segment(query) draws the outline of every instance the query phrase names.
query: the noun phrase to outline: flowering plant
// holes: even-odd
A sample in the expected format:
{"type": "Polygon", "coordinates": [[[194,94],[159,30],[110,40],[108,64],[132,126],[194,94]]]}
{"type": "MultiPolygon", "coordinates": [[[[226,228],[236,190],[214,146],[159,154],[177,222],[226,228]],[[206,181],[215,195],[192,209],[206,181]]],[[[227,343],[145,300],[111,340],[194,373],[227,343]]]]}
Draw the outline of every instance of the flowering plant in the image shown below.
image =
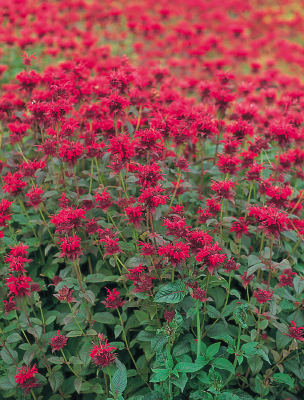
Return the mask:
{"type": "Polygon", "coordinates": [[[303,115],[304,87],[300,79],[303,66],[302,34],[304,17],[294,1],[279,1],[277,8],[268,2],[213,1],[177,2],[109,2],[13,0],[1,8],[0,114],[0,261],[2,305],[0,311],[0,398],[47,400],[77,399],[116,400],[252,400],[303,399],[304,387],[304,261],[303,250],[304,154],[303,115]]]}

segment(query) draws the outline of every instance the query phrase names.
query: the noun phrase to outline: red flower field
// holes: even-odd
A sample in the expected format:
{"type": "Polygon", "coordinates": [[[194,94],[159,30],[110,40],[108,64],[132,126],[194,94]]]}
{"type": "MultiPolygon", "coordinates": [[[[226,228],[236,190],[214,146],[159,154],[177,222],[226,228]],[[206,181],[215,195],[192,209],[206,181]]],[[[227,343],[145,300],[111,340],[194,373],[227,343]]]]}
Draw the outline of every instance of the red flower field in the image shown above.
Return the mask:
{"type": "Polygon", "coordinates": [[[77,400],[302,400],[304,395],[304,211],[304,38],[304,2],[289,0],[267,1],[213,0],[175,1],[125,0],[121,2],[90,0],[13,0],[0,6],[0,261],[2,305],[0,311],[0,399],[60,400],[69,398],[77,400]]]}

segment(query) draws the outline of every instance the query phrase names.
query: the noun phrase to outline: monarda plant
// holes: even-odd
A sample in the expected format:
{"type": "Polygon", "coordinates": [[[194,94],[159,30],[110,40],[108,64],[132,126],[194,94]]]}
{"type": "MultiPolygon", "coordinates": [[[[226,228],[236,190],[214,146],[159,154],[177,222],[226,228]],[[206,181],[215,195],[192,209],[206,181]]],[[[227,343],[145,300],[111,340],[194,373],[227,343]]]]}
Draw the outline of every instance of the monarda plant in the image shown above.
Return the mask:
{"type": "Polygon", "coordinates": [[[303,107],[304,101],[302,37],[304,17],[293,2],[265,3],[204,1],[184,2],[129,2],[41,1],[35,2],[14,0],[0,8],[1,23],[0,156],[0,264],[1,268],[0,353],[0,399],[77,400],[302,400],[304,392],[303,349],[304,336],[304,271],[303,240],[304,162],[303,107]]]}

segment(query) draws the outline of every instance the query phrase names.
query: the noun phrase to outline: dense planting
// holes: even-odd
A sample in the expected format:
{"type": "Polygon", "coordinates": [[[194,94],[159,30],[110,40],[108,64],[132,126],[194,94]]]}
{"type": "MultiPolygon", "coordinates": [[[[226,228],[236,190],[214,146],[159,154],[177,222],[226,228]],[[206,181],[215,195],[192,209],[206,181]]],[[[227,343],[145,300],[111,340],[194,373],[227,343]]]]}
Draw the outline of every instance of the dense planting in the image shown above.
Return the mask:
{"type": "Polygon", "coordinates": [[[154,2],[47,1],[35,2],[14,0],[0,7],[1,28],[0,151],[0,291],[3,302],[0,312],[0,399],[169,400],[177,399],[206,400],[301,400],[304,392],[304,314],[303,202],[304,198],[304,86],[301,81],[304,53],[301,37],[304,25],[300,4],[285,1],[273,3],[240,1],[154,2]]]}

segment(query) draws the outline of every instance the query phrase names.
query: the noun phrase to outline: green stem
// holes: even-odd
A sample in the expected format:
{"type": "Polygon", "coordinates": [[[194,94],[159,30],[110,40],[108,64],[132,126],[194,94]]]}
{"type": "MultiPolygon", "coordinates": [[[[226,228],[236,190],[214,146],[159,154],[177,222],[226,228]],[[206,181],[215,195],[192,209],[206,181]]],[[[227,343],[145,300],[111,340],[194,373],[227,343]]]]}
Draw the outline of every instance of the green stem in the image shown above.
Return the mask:
{"type": "Polygon", "coordinates": [[[91,163],[91,174],[90,181],[89,190],[89,194],[91,193],[92,183],[93,172],[94,158],[92,158],[91,163]]]}
{"type": "Polygon", "coordinates": [[[34,400],[36,400],[36,396],[33,390],[34,389],[31,389],[31,393],[33,397],[34,400]]]}
{"type": "Polygon", "coordinates": [[[199,300],[197,300],[197,342],[197,359],[200,355],[201,337],[201,332],[200,319],[199,300]]]}
{"type": "MultiPolygon", "coordinates": [[[[234,362],[234,368],[236,368],[237,364],[237,355],[239,351],[240,347],[240,342],[241,330],[242,328],[240,324],[239,325],[238,334],[238,338],[236,350],[236,356],[234,362]]],[[[231,379],[233,375],[233,373],[230,373],[230,374],[223,386],[225,387],[231,379]]]]}
{"type": "Polygon", "coordinates": [[[107,371],[109,376],[111,387],[112,392],[113,390],[114,399],[115,399],[117,398],[114,386],[112,380],[111,372],[110,371],[108,367],[107,366],[107,371]]]}
{"type": "Polygon", "coordinates": [[[65,362],[68,367],[74,375],[78,378],[79,378],[79,374],[78,376],[73,369],[72,369],[67,360],[64,353],[62,348],[61,347],[61,352],[63,356],[65,362]]]}
{"type": "Polygon", "coordinates": [[[151,389],[149,385],[143,377],[134,359],[129,347],[127,338],[125,332],[122,317],[120,312],[118,308],[117,309],[117,310],[120,320],[121,325],[123,329],[123,335],[126,346],[126,348],[129,354],[136,369],[138,373],[141,377],[147,386],[151,389]]]}
{"type": "MultiPolygon", "coordinates": [[[[173,400],[172,385],[172,381],[171,383],[170,377],[168,382],[169,390],[169,400],[173,400]]],[[[168,353],[168,361],[169,363],[171,359],[170,346],[171,342],[171,338],[169,336],[168,341],[167,349],[168,353]]]]}
{"type": "Polygon", "coordinates": [[[229,273],[228,289],[225,302],[223,309],[221,313],[223,313],[227,305],[229,297],[230,292],[231,280],[232,276],[232,272],[229,273]]]}
{"type": "Polygon", "coordinates": [[[107,214],[109,217],[112,223],[119,233],[124,242],[127,243],[126,239],[124,237],[120,231],[118,229],[110,213],[108,212],[107,214]]]}
{"type": "Polygon", "coordinates": [[[75,321],[75,322],[77,325],[79,329],[82,333],[85,337],[86,336],[84,332],[80,326],[75,315],[73,311],[70,303],[68,303],[70,310],[75,321]]]}

